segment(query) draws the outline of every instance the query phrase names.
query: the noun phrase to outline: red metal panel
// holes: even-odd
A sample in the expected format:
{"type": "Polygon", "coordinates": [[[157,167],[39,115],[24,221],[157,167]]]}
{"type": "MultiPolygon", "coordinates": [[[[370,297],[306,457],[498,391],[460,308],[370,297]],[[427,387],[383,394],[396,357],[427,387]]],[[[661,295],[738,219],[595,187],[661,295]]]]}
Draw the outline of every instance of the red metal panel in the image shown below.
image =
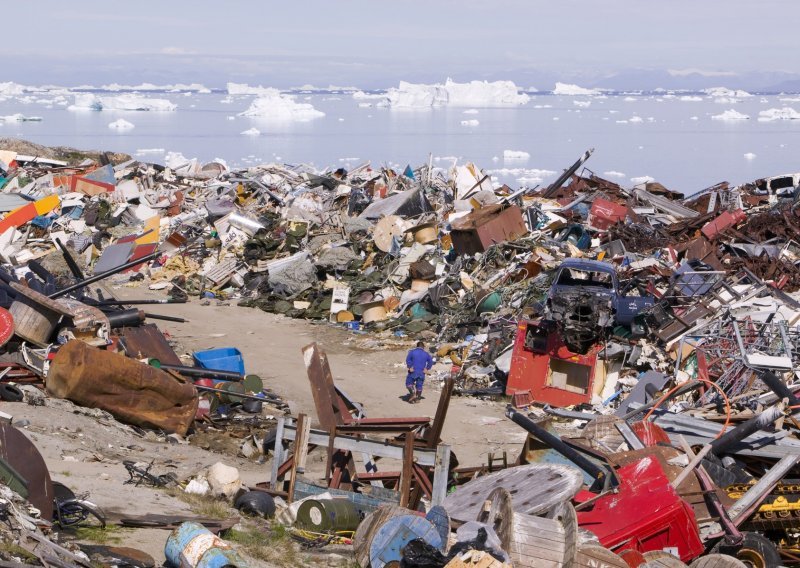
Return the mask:
{"type": "Polygon", "coordinates": [[[725,211],[716,218],[706,224],[701,228],[701,232],[710,240],[712,240],[722,232],[727,229],[736,225],[746,219],[746,214],[741,210],[737,210],[732,213],[725,211]]]}
{"type": "Polygon", "coordinates": [[[518,325],[518,329],[512,354],[512,361],[505,394],[512,396],[518,392],[529,391],[534,401],[561,407],[591,402],[597,354],[603,347],[599,344],[593,347],[584,355],[573,353],[565,346],[557,333],[550,333],[547,337],[543,352],[536,352],[526,349],[525,342],[528,326],[536,326],[531,322],[520,321],[518,325]],[[552,384],[552,368],[567,367],[579,371],[587,376],[585,392],[576,392],[577,389],[560,388],[552,384]]]}
{"type": "Polygon", "coordinates": [[[454,248],[457,254],[472,254],[484,251],[494,244],[509,241],[513,241],[528,233],[520,208],[515,206],[502,208],[498,205],[492,205],[475,211],[464,217],[453,222],[453,229],[450,234],[454,248]]]}
{"type": "Polygon", "coordinates": [[[627,215],[627,206],[618,204],[601,198],[596,198],[592,205],[588,219],[588,224],[593,228],[604,231],[618,222],[624,221],[627,215]]]}
{"type": "MultiPolygon", "coordinates": [[[[618,492],[599,497],[588,510],[577,512],[579,526],[595,534],[602,545],[610,549],[633,549],[642,553],[672,547],[676,548],[681,561],[688,562],[704,551],[694,514],[690,506],[676,494],[656,457],[649,456],[640,460],[619,468],[616,473],[620,481],[618,492]]],[[[584,501],[597,495],[583,491],[575,499],[584,501]]]]}

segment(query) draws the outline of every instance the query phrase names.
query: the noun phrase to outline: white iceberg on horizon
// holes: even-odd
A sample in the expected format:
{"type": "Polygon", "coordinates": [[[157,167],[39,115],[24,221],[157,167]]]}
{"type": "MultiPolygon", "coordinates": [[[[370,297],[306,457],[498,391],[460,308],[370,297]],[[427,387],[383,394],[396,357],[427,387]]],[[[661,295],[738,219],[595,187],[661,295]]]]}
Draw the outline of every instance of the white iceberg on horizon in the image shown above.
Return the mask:
{"type": "Polygon", "coordinates": [[[742,90],[735,90],[724,87],[715,87],[702,90],[703,92],[712,97],[744,98],[750,97],[754,96],[752,94],[746,91],[742,90]]]}
{"type": "Polygon", "coordinates": [[[526,161],[530,159],[530,155],[527,151],[513,150],[504,150],[503,154],[503,158],[504,162],[519,162],[526,161]]]}
{"type": "Polygon", "coordinates": [[[401,81],[397,88],[390,88],[384,97],[390,107],[395,108],[426,108],[443,106],[466,107],[488,107],[524,105],[531,99],[528,95],[521,93],[516,85],[511,81],[472,81],[468,83],[458,83],[449,78],[442,84],[417,84],[401,81]]]}
{"type": "Polygon", "coordinates": [[[270,96],[280,94],[279,90],[275,88],[258,86],[256,87],[248,85],[249,84],[228,82],[226,86],[228,95],[247,95],[270,96]]]}
{"type": "Polygon", "coordinates": [[[132,94],[128,94],[116,96],[98,96],[91,93],[78,93],[74,95],[74,104],[66,108],[72,111],[82,111],[86,110],[99,111],[106,110],[129,111],[153,111],[164,112],[175,111],[178,106],[166,99],[150,98],[132,94]]]}
{"type": "Polygon", "coordinates": [[[251,128],[241,132],[240,134],[248,136],[251,136],[255,137],[260,136],[261,132],[257,129],[255,127],[251,128]]]}
{"type": "Polygon", "coordinates": [[[710,117],[714,120],[732,121],[743,120],[749,120],[750,116],[739,112],[733,109],[729,109],[720,114],[710,117]]]}
{"type": "Polygon", "coordinates": [[[579,85],[556,82],[555,88],[553,90],[553,94],[558,95],[574,96],[585,95],[589,96],[601,94],[601,91],[597,89],[589,89],[578,86],[579,85]]]}

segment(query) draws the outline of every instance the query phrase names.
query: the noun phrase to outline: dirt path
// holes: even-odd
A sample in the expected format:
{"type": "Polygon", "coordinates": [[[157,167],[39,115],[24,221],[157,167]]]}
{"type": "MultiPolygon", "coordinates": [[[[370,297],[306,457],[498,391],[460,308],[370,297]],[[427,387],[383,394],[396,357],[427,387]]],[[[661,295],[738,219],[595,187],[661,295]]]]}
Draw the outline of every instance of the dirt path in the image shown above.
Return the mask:
{"type": "MultiPolygon", "coordinates": [[[[329,325],[289,319],[236,305],[205,305],[195,301],[182,305],[147,306],[149,312],[185,317],[189,323],[157,322],[161,330],[179,341],[185,352],[233,345],[243,351],[247,372],[261,375],[266,385],[290,402],[294,412],[315,413],[301,352],[303,346],[315,340],[327,352],[335,379],[353,398],[365,405],[369,416],[433,416],[439,396],[438,389],[427,387],[426,398],[416,405],[410,405],[399,399],[404,393],[405,347],[365,349],[359,346],[370,336],[355,334],[329,325]]],[[[66,484],[76,492],[90,491],[91,499],[113,515],[170,514],[192,514],[187,504],[160,491],[123,484],[128,477],[121,460],[156,461],[156,472],[174,471],[181,477],[189,476],[218,461],[238,467],[245,485],[269,480],[270,463],[261,464],[231,455],[222,455],[190,445],[166,443],[139,437],[120,425],[77,413],[71,404],[56,401],[43,408],[14,403],[0,403],[0,410],[13,415],[16,420],[29,420],[31,424],[24,429],[44,457],[53,478],[66,484]]],[[[514,459],[524,438],[522,431],[503,417],[503,404],[453,397],[443,433],[443,440],[451,445],[462,465],[478,465],[486,462],[488,453],[509,449],[509,459],[514,459]]],[[[121,544],[142,549],[161,561],[168,531],[150,529],[120,532],[121,544]]],[[[155,293],[143,289],[122,287],[113,291],[121,298],[157,297],[155,293]]],[[[278,414],[277,410],[265,407],[265,413],[278,414]]]]}

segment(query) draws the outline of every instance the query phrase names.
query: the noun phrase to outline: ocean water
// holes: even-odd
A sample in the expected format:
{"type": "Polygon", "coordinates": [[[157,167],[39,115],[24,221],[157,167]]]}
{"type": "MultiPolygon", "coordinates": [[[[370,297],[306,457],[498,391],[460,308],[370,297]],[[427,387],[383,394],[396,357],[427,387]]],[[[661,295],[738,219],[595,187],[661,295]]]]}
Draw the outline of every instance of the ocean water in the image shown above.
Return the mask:
{"type": "Polygon", "coordinates": [[[294,93],[295,101],[309,104],[326,115],[309,121],[274,120],[237,116],[249,107],[254,96],[230,96],[225,92],[197,93],[147,92],[141,96],[168,99],[177,105],[176,111],[68,111],[72,94],[59,99],[46,95],[10,97],[0,100],[0,116],[19,114],[42,117],[40,122],[6,121],[0,124],[0,137],[19,137],[43,144],[126,152],[150,161],[163,163],[165,152],[177,152],[206,161],[221,157],[233,168],[265,162],[306,163],[321,168],[350,167],[369,160],[373,167],[419,165],[432,159],[434,165],[443,168],[470,160],[490,173],[495,181],[516,187],[546,185],[590,147],[596,150],[584,167],[627,187],[647,177],[688,195],[723,180],[735,184],[800,170],[800,120],[759,120],[760,112],[772,109],[800,109],[800,97],[793,95],[758,95],[734,99],[698,94],[693,96],[656,93],[633,95],[572,96],[532,93],[530,102],[520,106],[496,108],[437,107],[421,109],[394,109],[375,106],[375,101],[356,100],[347,92],[294,93]],[[711,118],[733,109],[750,120],[720,120],[711,118]],[[107,125],[121,118],[135,125],[131,130],[113,130],[107,125]],[[528,159],[504,159],[506,150],[528,153],[528,159]],[[261,132],[257,137],[241,134],[252,127],[261,132]]]}

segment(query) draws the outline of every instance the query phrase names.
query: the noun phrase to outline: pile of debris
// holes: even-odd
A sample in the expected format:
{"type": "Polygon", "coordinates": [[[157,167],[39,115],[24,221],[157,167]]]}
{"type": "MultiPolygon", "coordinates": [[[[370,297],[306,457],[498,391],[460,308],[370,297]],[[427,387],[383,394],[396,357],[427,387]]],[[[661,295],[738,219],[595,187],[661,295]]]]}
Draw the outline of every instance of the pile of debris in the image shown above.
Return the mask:
{"type": "Polygon", "coordinates": [[[523,566],[741,565],[736,556],[754,566],[800,563],[798,499],[800,328],[799,174],[778,176],[735,187],[722,182],[687,197],[652,182],[626,189],[583,168],[591,149],[547,188],[498,188],[475,164],[455,165],[447,172],[427,165],[401,172],[364,164],[349,171],[271,164],[231,172],[221,161],[205,164],[172,155],[167,166],[103,155],[69,162],[0,148],[0,369],[0,396],[9,401],[35,396],[26,382],[83,406],[103,409],[125,423],[182,437],[206,424],[236,426],[235,415],[255,417],[245,427],[260,434],[245,445],[252,455],[272,451],[271,478],[255,490],[286,502],[267,501],[282,522],[297,526],[299,539],[351,532],[360,566],[523,566]],[[236,347],[197,352],[182,360],[166,337],[146,319],[164,318],[136,306],[189,301],[225,301],[368,333],[369,345],[406,344],[411,337],[436,343],[442,389],[436,417],[373,418],[334,384],[325,354],[313,343],[303,351],[317,411],[315,428],[307,415],[267,420],[262,405],[285,411],[288,406],[256,376],[248,373],[236,347]],[[475,466],[461,465],[440,437],[452,393],[511,397],[507,416],[529,433],[519,458],[475,466]],[[102,283],[143,285],[169,294],[166,299],[119,300],[102,283]],[[307,452],[328,449],[323,482],[305,477],[307,452]],[[378,471],[378,459],[400,468],[378,471]]]}

